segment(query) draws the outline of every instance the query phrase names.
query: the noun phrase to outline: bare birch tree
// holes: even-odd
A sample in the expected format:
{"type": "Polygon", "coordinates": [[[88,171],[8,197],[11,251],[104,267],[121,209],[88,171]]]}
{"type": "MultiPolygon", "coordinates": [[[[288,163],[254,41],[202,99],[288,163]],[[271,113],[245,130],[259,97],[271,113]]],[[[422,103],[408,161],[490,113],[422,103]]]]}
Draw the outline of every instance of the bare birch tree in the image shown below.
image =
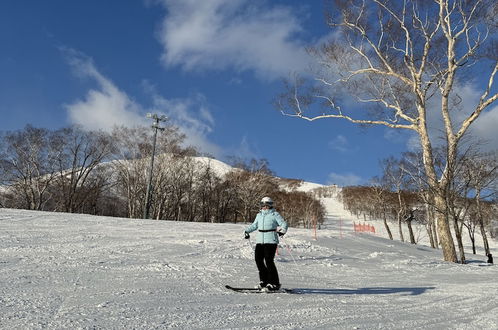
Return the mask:
{"type": "Polygon", "coordinates": [[[284,115],[297,117],[311,121],[324,118],[344,119],[356,124],[377,125],[414,132],[419,138],[428,185],[433,190],[438,232],[444,260],[457,263],[456,249],[450,230],[445,198],[451,182],[460,142],[476,119],[498,99],[495,80],[498,67],[496,20],[495,15],[498,5],[495,0],[335,0],[328,16],[327,23],[333,31],[331,39],[322,46],[309,50],[317,59],[321,69],[314,72],[310,84],[298,77],[286,83],[286,91],[276,101],[284,115]],[[446,154],[446,162],[443,172],[437,173],[434,162],[434,142],[430,126],[436,124],[437,120],[442,120],[446,154]],[[478,102],[471,108],[466,109],[466,116],[462,119],[454,114],[463,98],[457,91],[465,82],[476,81],[475,88],[479,90],[478,102]],[[346,96],[354,98],[361,107],[344,107],[351,101],[346,96]],[[319,102],[326,107],[317,112],[313,111],[313,102],[319,102]]]}
{"type": "Polygon", "coordinates": [[[383,223],[390,240],[393,240],[393,236],[387,221],[388,204],[387,200],[388,198],[388,194],[386,184],[382,180],[378,178],[374,178],[372,181],[372,201],[376,208],[380,210],[380,213],[382,217],[383,223]]]}
{"type": "MultiPolygon", "coordinates": [[[[149,128],[143,127],[128,128],[124,127],[117,127],[113,130],[112,138],[116,148],[114,149],[112,166],[116,183],[116,193],[122,196],[126,201],[128,218],[142,218],[145,201],[146,179],[152,151],[152,132],[149,128]]],[[[153,217],[176,219],[177,217],[172,218],[172,213],[168,214],[166,202],[171,194],[171,188],[167,183],[168,176],[166,172],[173,167],[173,163],[169,163],[173,155],[185,153],[191,149],[183,150],[180,145],[186,137],[179,132],[178,128],[168,125],[157,137],[156,151],[157,155],[157,165],[154,170],[153,185],[160,196],[154,195],[151,205],[153,217]]]]}
{"type": "Polygon", "coordinates": [[[98,166],[111,155],[112,145],[110,137],[107,133],[94,131],[85,131],[79,127],[75,126],[63,128],[55,133],[58,137],[58,141],[54,141],[55,149],[59,151],[57,160],[58,164],[56,182],[56,195],[59,210],[71,213],[81,211],[81,209],[98,187],[101,187],[103,178],[97,179],[94,175],[98,166]]]}
{"type": "Polygon", "coordinates": [[[432,190],[429,189],[427,182],[421,153],[411,152],[405,152],[402,156],[403,162],[401,168],[407,174],[410,179],[411,183],[415,188],[415,190],[419,196],[419,200],[424,203],[425,225],[429,239],[432,248],[438,248],[438,242],[436,224],[434,217],[434,206],[432,190]]]}
{"type": "Polygon", "coordinates": [[[0,156],[0,174],[2,174],[2,184],[7,184],[14,200],[10,206],[13,207],[19,206],[24,208],[36,210],[42,210],[44,206],[50,198],[49,188],[53,181],[55,176],[56,166],[56,161],[58,153],[53,147],[52,141],[54,137],[53,132],[42,128],[38,128],[28,125],[23,129],[18,131],[8,132],[2,137],[2,142],[3,150],[0,156]]]}
{"type": "Polygon", "coordinates": [[[489,244],[485,227],[486,219],[489,219],[489,210],[490,203],[485,201],[495,197],[496,192],[491,188],[497,183],[498,177],[498,162],[495,155],[482,155],[478,157],[467,158],[464,165],[465,174],[468,179],[469,184],[473,191],[473,196],[467,196],[473,199],[473,209],[474,221],[467,226],[473,245],[473,250],[475,255],[475,241],[471,231],[472,225],[478,225],[479,227],[486,255],[490,253],[489,244]]]}
{"type": "Polygon", "coordinates": [[[381,164],[383,171],[383,180],[391,191],[395,193],[397,202],[397,220],[400,239],[403,243],[405,241],[402,226],[404,219],[406,219],[406,215],[408,210],[407,200],[404,197],[408,195],[404,193],[407,188],[407,174],[403,170],[399,160],[390,157],[390,158],[383,160],[381,164]]]}

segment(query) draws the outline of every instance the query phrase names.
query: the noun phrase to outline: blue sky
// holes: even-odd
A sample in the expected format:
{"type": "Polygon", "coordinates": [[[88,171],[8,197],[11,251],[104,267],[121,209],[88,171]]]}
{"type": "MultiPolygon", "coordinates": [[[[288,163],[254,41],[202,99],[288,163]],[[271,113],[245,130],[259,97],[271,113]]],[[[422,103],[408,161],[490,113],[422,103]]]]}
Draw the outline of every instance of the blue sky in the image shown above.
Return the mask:
{"type": "Polygon", "coordinates": [[[222,160],[230,156],[266,158],[278,176],[301,179],[324,184],[336,183],[341,185],[362,183],[379,174],[379,160],[406,150],[410,136],[379,127],[365,129],[346,122],[333,119],[311,122],[283,116],[272,106],[272,100],[281,90],[281,78],[306,67],[308,58],[304,48],[315,44],[330,32],[324,24],[323,1],[259,0],[102,0],[68,1],[9,0],[0,2],[0,130],[22,129],[27,123],[39,127],[56,128],[72,124],[80,124],[89,129],[108,129],[115,124],[148,124],[145,114],[149,112],[164,113],[187,134],[190,143],[222,160]]]}

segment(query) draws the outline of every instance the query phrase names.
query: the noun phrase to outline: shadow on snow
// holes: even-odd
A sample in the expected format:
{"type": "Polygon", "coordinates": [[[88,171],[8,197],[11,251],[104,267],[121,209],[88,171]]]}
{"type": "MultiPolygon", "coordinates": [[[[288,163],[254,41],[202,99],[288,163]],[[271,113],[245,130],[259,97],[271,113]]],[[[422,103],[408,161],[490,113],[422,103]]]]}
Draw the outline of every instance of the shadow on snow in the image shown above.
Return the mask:
{"type": "Polygon", "coordinates": [[[394,294],[400,293],[403,295],[419,295],[424,293],[429,290],[435,289],[435,287],[426,287],[402,288],[380,287],[372,287],[368,288],[348,289],[327,289],[305,288],[296,288],[292,290],[292,293],[299,294],[311,294],[334,295],[352,295],[357,294],[361,295],[394,294]]]}

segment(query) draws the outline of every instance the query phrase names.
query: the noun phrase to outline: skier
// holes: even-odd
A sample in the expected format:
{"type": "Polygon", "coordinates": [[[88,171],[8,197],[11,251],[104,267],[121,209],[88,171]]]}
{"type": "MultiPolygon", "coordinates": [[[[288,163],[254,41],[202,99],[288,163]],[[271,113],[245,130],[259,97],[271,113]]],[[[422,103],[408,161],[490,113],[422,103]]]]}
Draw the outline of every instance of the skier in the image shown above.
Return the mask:
{"type": "Polygon", "coordinates": [[[279,240],[278,236],[282,236],[287,232],[288,225],[281,215],[273,208],[273,200],[269,197],[264,197],[261,201],[261,210],[257,215],[252,225],[246,228],[244,235],[246,239],[250,238],[249,233],[258,230],[259,232],[256,239],[255,260],[259,273],[260,284],[256,288],[263,290],[275,291],[280,289],[281,285],[279,279],[278,272],[274,262],[275,255],[279,240]]]}

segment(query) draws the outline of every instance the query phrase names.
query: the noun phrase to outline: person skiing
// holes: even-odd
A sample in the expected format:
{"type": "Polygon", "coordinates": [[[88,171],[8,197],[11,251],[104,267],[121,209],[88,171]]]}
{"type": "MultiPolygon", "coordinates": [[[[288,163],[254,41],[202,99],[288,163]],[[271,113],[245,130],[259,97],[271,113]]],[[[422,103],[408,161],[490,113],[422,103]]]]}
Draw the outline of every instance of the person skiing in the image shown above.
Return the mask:
{"type": "Polygon", "coordinates": [[[274,259],[279,240],[279,236],[283,236],[287,232],[288,224],[283,218],[273,207],[273,200],[269,197],[263,197],[261,201],[261,209],[258,213],[253,223],[245,229],[244,235],[246,239],[250,239],[250,233],[258,229],[255,252],[255,261],[258,269],[260,282],[257,288],[263,290],[275,291],[280,289],[281,285],[279,279],[278,272],[274,262],[274,259]]]}

